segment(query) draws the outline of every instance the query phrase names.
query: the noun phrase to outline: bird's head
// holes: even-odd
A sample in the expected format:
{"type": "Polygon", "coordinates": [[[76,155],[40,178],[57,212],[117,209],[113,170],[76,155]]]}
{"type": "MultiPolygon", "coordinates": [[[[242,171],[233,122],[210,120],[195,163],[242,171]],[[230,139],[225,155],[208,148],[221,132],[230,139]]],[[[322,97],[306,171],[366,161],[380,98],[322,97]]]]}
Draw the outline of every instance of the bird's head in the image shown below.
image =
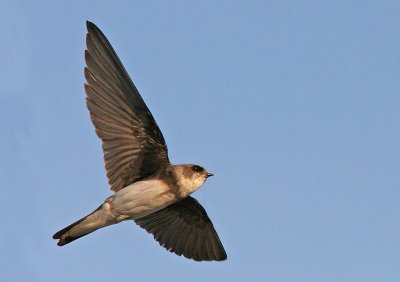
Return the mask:
{"type": "Polygon", "coordinates": [[[184,196],[187,196],[198,189],[207,179],[209,177],[214,175],[208,172],[202,167],[198,165],[190,164],[185,164],[183,165],[178,165],[174,166],[175,173],[179,182],[180,189],[184,194],[184,196]]]}

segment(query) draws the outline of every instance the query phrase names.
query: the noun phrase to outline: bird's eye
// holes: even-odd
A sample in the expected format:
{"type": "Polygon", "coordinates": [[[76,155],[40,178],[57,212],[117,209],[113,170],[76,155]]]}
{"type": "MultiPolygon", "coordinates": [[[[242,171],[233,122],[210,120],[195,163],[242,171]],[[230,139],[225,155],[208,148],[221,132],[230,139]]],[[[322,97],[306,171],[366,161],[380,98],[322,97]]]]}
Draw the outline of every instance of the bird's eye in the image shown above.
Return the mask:
{"type": "Polygon", "coordinates": [[[192,168],[192,170],[196,172],[200,172],[204,171],[204,168],[201,167],[197,165],[194,165],[192,168]]]}

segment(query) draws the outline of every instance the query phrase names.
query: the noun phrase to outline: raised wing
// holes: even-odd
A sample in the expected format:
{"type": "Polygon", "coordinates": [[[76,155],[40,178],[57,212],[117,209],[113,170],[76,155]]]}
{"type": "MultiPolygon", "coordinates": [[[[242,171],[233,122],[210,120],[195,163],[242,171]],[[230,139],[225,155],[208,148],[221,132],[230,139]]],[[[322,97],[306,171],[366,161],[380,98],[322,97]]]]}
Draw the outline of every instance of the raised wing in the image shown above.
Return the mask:
{"type": "Polygon", "coordinates": [[[88,33],[86,39],[87,49],[85,53],[85,59],[87,66],[84,71],[87,82],[85,86],[87,97],[87,106],[90,112],[91,119],[95,127],[97,135],[101,138],[107,175],[111,190],[117,191],[130,184],[151,174],[169,164],[167,148],[162,134],[153,117],[111,45],[99,28],[91,22],[87,22],[88,33]]]}
{"type": "Polygon", "coordinates": [[[183,255],[184,257],[198,261],[225,260],[227,256],[222,244],[215,230],[211,221],[208,217],[206,212],[197,200],[190,196],[161,210],[136,220],[135,221],[139,226],[151,233],[161,246],[178,255],[183,255]]]}

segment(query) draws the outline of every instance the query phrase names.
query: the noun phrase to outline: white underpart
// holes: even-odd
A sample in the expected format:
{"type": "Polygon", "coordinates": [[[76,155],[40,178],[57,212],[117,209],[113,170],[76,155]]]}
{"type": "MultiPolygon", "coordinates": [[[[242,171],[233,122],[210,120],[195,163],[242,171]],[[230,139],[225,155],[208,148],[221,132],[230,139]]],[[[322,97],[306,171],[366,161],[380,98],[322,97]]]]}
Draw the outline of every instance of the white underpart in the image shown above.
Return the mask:
{"type": "Polygon", "coordinates": [[[116,192],[111,201],[111,207],[114,212],[122,216],[127,216],[132,219],[136,219],[147,215],[157,211],[175,202],[176,198],[164,181],[156,180],[145,180],[136,182],[116,192]]]}
{"type": "Polygon", "coordinates": [[[180,186],[179,192],[181,197],[186,197],[188,196],[195,191],[204,183],[205,179],[206,178],[202,177],[199,175],[200,176],[195,176],[192,178],[184,178],[184,177],[179,180],[179,188],[180,186]]]}

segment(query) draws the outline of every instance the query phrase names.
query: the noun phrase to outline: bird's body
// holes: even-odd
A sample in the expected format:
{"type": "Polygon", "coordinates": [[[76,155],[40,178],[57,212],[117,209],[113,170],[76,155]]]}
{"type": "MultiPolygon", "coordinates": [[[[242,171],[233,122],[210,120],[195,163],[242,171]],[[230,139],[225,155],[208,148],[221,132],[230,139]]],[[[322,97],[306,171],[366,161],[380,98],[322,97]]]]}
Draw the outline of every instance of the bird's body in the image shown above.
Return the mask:
{"type": "Polygon", "coordinates": [[[103,204],[90,214],[59,232],[54,235],[60,239],[59,245],[63,245],[92,232],[98,229],[127,220],[136,220],[160,210],[188,196],[200,187],[208,176],[204,173],[204,177],[200,177],[199,181],[193,181],[192,173],[190,173],[192,165],[171,165],[153,176],[133,183],[116,192],[114,195],[107,198],[103,204]],[[190,171],[185,173],[185,170],[190,171]]]}
{"type": "Polygon", "coordinates": [[[98,229],[127,220],[133,220],[140,226],[150,232],[161,245],[172,252],[196,260],[226,260],[226,253],[205,211],[197,201],[189,195],[195,191],[212,175],[200,166],[191,164],[173,165],[168,160],[167,147],[161,132],[153,117],[104,34],[93,24],[88,22],[87,48],[85,55],[87,65],[85,69],[87,104],[97,135],[102,139],[107,175],[114,195],[109,197],[93,212],[56,233],[53,238],[59,240],[58,245],[63,246],[98,229]]]}
{"type": "Polygon", "coordinates": [[[119,216],[126,216],[127,218],[135,220],[159,210],[177,201],[178,198],[168,185],[162,180],[155,179],[153,180],[145,180],[134,183],[119,191],[112,197],[111,206],[119,216]]]}

